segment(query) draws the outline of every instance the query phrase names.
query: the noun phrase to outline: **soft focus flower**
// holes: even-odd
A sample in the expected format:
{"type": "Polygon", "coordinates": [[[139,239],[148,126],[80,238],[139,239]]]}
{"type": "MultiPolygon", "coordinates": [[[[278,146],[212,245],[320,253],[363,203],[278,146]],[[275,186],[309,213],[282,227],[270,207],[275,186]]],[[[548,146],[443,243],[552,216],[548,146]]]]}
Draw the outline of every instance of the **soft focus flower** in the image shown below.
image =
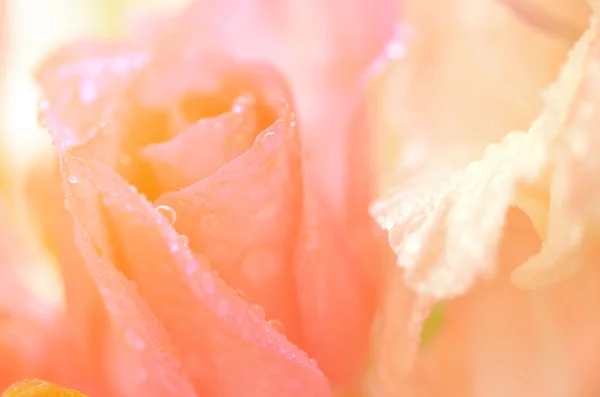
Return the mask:
{"type": "Polygon", "coordinates": [[[44,63],[37,76],[44,93],[39,117],[52,136],[58,161],[40,163],[31,176],[27,194],[45,243],[61,267],[66,293],[66,312],[47,304],[26,285],[39,264],[33,244],[16,233],[8,216],[1,227],[0,388],[9,387],[3,396],[220,396],[486,396],[596,397],[600,387],[595,372],[600,364],[600,323],[592,306],[600,297],[598,266],[598,139],[594,135],[600,84],[600,41],[597,9],[580,0],[403,1],[401,14],[388,2],[202,0],[178,14],[140,23],[124,41],[83,41],[61,49],[44,63]]]}
{"type": "MultiPolygon", "coordinates": [[[[333,1],[245,2],[205,2],[196,3],[180,14],[144,25],[131,38],[118,42],[85,41],[63,48],[48,60],[37,75],[45,96],[40,105],[40,118],[53,137],[59,166],[45,162],[36,169],[29,185],[29,196],[46,241],[62,267],[68,311],[60,326],[66,336],[61,349],[64,371],[56,375],[23,365],[21,373],[94,395],[195,396],[330,396],[333,388],[352,388],[364,369],[377,292],[377,265],[367,261],[368,249],[351,247],[347,220],[359,212],[366,218],[367,207],[354,208],[344,186],[348,166],[346,130],[361,72],[388,39],[396,16],[385,1],[349,7],[333,1]],[[294,89],[294,99],[284,78],[269,63],[279,67],[294,89]]],[[[32,385],[25,383],[6,393],[11,396],[32,385]]],[[[48,393],[60,393],[57,388],[47,386],[48,393]]]]}
{"type": "MultiPolygon", "coordinates": [[[[414,30],[405,57],[392,63],[375,84],[379,102],[372,108],[380,114],[379,132],[385,137],[396,134],[397,147],[381,160],[385,173],[380,181],[380,189],[393,188],[371,207],[373,215],[388,233],[390,246],[397,256],[398,267],[392,270],[375,337],[376,352],[373,388],[383,396],[413,395],[418,396],[592,396],[598,393],[597,373],[600,341],[600,323],[595,315],[595,302],[599,298],[597,196],[598,160],[594,153],[598,145],[594,125],[598,111],[599,42],[597,13],[592,18],[591,25],[572,50],[557,82],[546,91],[541,114],[537,99],[541,88],[552,79],[569,43],[563,26],[548,26],[538,13],[523,13],[523,2],[470,2],[466,1],[448,2],[448,12],[426,12],[433,2],[406,2],[406,15],[414,30]],[[437,334],[417,349],[419,331],[431,307],[438,318],[437,334]],[[400,379],[413,364],[408,377],[400,379]],[[430,21],[443,15],[445,20],[430,21]]],[[[548,13],[574,22],[575,32],[582,20],[552,10],[559,2],[550,2],[548,13]]],[[[541,5],[530,2],[530,12],[541,5]]]]}

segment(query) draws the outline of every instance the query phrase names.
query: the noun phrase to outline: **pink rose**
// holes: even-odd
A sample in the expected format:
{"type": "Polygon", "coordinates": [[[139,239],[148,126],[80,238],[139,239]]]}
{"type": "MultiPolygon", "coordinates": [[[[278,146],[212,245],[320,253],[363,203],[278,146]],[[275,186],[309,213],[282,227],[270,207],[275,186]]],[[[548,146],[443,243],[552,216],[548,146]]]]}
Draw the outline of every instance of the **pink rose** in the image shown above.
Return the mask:
{"type": "Polygon", "coordinates": [[[178,15],[152,24],[152,28],[120,42],[85,41],[63,48],[45,62],[37,76],[45,94],[40,106],[41,118],[51,134],[58,157],[58,167],[41,165],[30,182],[30,196],[48,243],[61,266],[67,299],[67,342],[63,351],[73,369],[71,374],[44,379],[94,395],[195,396],[330,396],[333,388],[354,388],[366,364],[369,332],[376,305],[380,261],[375,261],[377,248],[367,240],[358,248],[352,245],[356,227],[368,225],[366,201],[358,208],[345,183],[349,167],[346,129],[362,71],[384,44],[395,16],[385,3],[357,4],[355,8],[332,3],[290,1],[284,4],[234,2],[198,2],[178,15]],[[314,43],[305,43],[307,25],[317,30],[314,43]],[[280,67],[294,90],[294,99],[284,77],[267,63],[280,67]],[[336,16],[309,24],[327,12],[336,16]]]}

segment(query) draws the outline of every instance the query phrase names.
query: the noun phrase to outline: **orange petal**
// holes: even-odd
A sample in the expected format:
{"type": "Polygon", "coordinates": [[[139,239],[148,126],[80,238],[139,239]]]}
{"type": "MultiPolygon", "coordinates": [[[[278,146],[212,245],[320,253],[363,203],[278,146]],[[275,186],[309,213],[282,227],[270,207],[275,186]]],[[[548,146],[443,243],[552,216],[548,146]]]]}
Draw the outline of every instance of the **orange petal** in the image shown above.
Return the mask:
{"type": "Polygon", "coordinates": [[[98,242],[93,241],[78,218],[82,213],[81,204],[70,199],[75,223],[75,240],[85,260],[86,266],[100,293],[110,321],[111,331],[107,336],[104,346],[106,354],[106,371],[115,395],[122,396],[138,395],[153,396],[177,396],[194,397],[196,394],[180,368],[177,357],[168,337],[144,299],[140,296],[134,283],[127,279],[112,265],[98,242]]]}
{"type": "Polygon", "coordinates": [[[65,291],[66,305],[66,324],[72,334],[70,339],[74,345],[78,346],[77,350],[83,352],[79,366],[86,368],[89,374],[101,374],[103,341],[105,336],[107,319],[105,311],[99,294],[85,266],[85,262],[75,243],[73,223],[70,215],[65,207],[65,196],[60,186],[61,178],[56,161],[42,160],[31,171],[26,190],[29,211],[31,211],[50,254],[54,256],[60,268],[65,291]]]}
{"type": "MultiPolygon", "coordinates": [[[[198,157],[198,153],[173,151],[170,155],[172,160],[179,154],[187,155],[189,168],[174,171],[172,176],[191,184],[178,191],[167,192],[156,200],[156,205],[166,205],[174,209],[177,217],[174,227],[189,238],[190,248],[210,259],[212,268],[233,288],[242,290],[250,301],[262,305],[268,317],[285,323],[286,334],[294,340],[299,340],[292,264],[300,213],[301,189],[299,147],[295,116],[289,105],[291,99],[274,72],[268,68],[247,66],[244,70],[246,80],[257,87],[250,92],[256,95],[256,105],[251,108],[263,122],[243,131],[229,130],[227,134],[246,133],[254,144],[220,167],[216,172],[203,178],[201,174],[217,155],[220,145],[228,145],[228,139],[221,134],[222,141],[210,148],[211,156],[207,158],[198,157]]],[[[224,126],[215,124],[208,120],[207,125],[222,131],[224,126]]],[[[151,158],[152,163],[158,168],[162,165],[151,158]]],[[[194,133],[201,133],[202,129],[194,129],[194,133]]],[[[232,114],[235,118],[244,116],[232,114]]]]}
{"type": "Polygon", "coordinates": [[[319,181],[325,197],[333,202],[332,209],[341,215],[345,209],[344,204],[348,118],[356,93],[358,80],[367,65],[382,49],[392,33],[397,12],[392,1],[383,1],[347,3],[339,0],[288,0],[278,3],[260,0],[249,2],[230,0],[215,2],[197,1],[173,20],[163,21],[159,30],[154,26],[146,35],[163,42],[168,41],[200,51],[205,50],[227,53],[239,59],[259,60],[274,66],[288,78],[298,110],[305,154],[315,168],[313,178],[319,181]],[[169,27],[174,25],[180,28],[175,31],[169,27]],[[309,35],[306,30],[307,25],[311,27],[309,35]]]}
{"type": "MultiPolygon", "coordinates": [[[[148,301],[181,353],[184,368],[199,391],[235,396],[243,392],[247,395],[304,395],[327,396],[329,392],[327,382],[306,355],[290,343],[266,322],[260,308],[249,305],[241,299],[215,275],[211,273],[206,260],[192,254],[183,238],[174,231],[163,217],[155,212],[151,204],[142,198],[111,170],[94,160],[73,160],[77,162],[67,166],[67,174],[74,171],[74,167],[82,167],[96,192],[100,194],[108,211],[120,252],[119,261],[136,282],[142,296],[148,301]]],[[[81,211],[89,197],[73,203],[74,212],[81,211]]],[[[105,294],[112,294],[114,288],[109,284],[105,294]]],[[[88,212],[85,216],[88,221],[95,215],[88,212]]],[[[74,187],[74,192],[82,187],[74,187]]]]}

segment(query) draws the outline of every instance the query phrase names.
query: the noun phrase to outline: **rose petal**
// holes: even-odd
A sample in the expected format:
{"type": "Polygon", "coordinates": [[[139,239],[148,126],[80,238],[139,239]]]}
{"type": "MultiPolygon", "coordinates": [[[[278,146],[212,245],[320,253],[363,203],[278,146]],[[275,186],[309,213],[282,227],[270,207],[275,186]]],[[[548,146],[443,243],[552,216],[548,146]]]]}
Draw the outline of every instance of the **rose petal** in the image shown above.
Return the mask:
{"type": "MultiPolygon", "coordinates": [[[[387,1],[369,5],[369,12],[364,11],[362,2],[356,9],[332,3],[292,2],[299,12],[279,13],[271,7],[248,7],[244,4],[199,2],[174,22],[165,25],[179,27],[166,33],[161,29],[157,29],[157,42],[152,43],[153,47],[170,47],[173,53],[184,52],[190,56],[208,49],[228,50],[242,58],[271,60],[285,69],[301,99],[310,141],[304,157],[315,166],[305,168],[304,172],[312,174],[306,178],[313,181],[318,196],[329,202],[325,220],[320,221],[335,237],[325,235],[324,239],[335,241],[320,244],[324,247],[336,246],[335,239],[344,240],[346,236],[342,226],[328,226],[337,218],[343,218],[346,205],[342,186],[345,182],[345,117],[350,109],[349,102],[353,95],[352,86],[366,63],[376,54],[391,31],[391,22],[394,16],[387,1]],[[316,46],[307,46],[305,34],[296,30],[295,26],[306,26],[308,20],[316,27],[311,37],[318,41],[316,46]],[[318,18],[327,14],[334,15],[334,28],[330,31],[331,20],[320,22],[318,18]],[[249,10],[257,18],[248,18],[242,10],[249,10]],[[201,34],[194,30],[203,25],[201,34]],[[321,28],[325,30],[326,35],[318,34],[321,28]],[[287,34],[278,34],[277,30],[284,30],[287,34]]],[[[359,301],[373,301],[373,294],[360,277],[370,272],[360,268],[369,261],[356,264],[352,257],[357,252],[348,252],[346,247],[340,247],[330,255],[325,252],[317,254],[311,253],[313,265],[296,265],[296,272],[303,272],[303,310],[306,320],[303,327],[310,330],[311,345],[332,348],[330,352],[320,355],[331,359],[320,358],[328,373],[350,373],[340,367],[355,368],[364,354],[365,344],[361,342],[367,333],[370,304],[359,301]],[[328,285],[341,287],[343,280],[349,280],[348,289],[336,288],[328,305],[330,313],[340,312],[346,306],[344,296],[360,303],[362,315],[347,318],[354,339],[351,348],[343,349],[344,323],[330,321],[319,324],[309,320],[317,309],[307,304],[320,302],[318,296],[327,296],[326,289],[328,285]],[[316,258],[330,261],[328,279],[317,288],[308,283],[313,273],[320,274],[316,258]],[[335,371],[329,369],[330,365],[339,367],[335,371]],[[331,352],[339,353],[337,360],[331,352]]],[[[145,105],[159,106],[173,98],[172,92],[181,93],[182,88],[190,88],[190,78],[196,85],[198,74],[191,61],[182,73],[170,73],[164,84],[147,84],[148,90],[143,96],[150,98],[145,105]]],[[[163,175],[162,180],[180,188],[184,184],[180,174],[169,177],[167,164],[174,164],[175,156],[156,156],[156,151],[151,157],[163,175]]],[[[268,307],[266,311],[286,323],[286,332],[295,340],[296,309],[275,311],[268,307]]],[[[143,177],[143,183],[129,176],[144,174],[134,170],[126,172],[119,168],[120,173],[152,198],[156,192],[149,189],[156,182],[143,177]]],[[[224,164],[215,156],[200,167],[201,160],[187,170],[199,168],[201,172],[187,174],[185,178],[197,177],[224,164]]],[[[250,253],[249,268],[262,270],[267,267],[252,265],[257,262],[271,263],[271,253],[260,249],[255,253],[250,253]]],[[[283,307],[296,297],[287,298],[294,288],[285,290],[287,283],[276,287],[284,291],[283,299],[273,300],[269,298],[270,305],[283,307]]],[[[147,81],[161,81],[160,75],[164,72],[160,67],[148,67],[147,81]]],[[[161,121],[160,116],[135,129],[141,133],[134,135],[154,135],[146,128],[156,121],[161,121]]],[[[186,140],[175,138],[168,146],[169,151],[182,149],[186,140]]],[[[178,220],[175,226],[179,229],[181,220],[188,218],[181,208],[177,210],[178,220]]],[[[205,89],[211,85],[211,81],[200,80],[198,87],[205,89]]],[[[191,234],[187,232],[192,244],[199,244],[191,234]]],[[[104,163],[112,167],[111,159],[104,163]]],[[[148,151],[143,151],[147,160],[148,151]]],[[[268,212],[271,208],[260,208],[268,212]]]]}
{"type": "Polygon", "coordinates": [[[326,192],[325,197],[333,202],[332,209],[341,215],[345,212],[346,154],[347,125],[359,78],[367,64],[380,52],[391,35],[397,14],[394,2],[386,1],[348,3],[337,0],[320,1],[316,0],[305,1],[289,0],[276,5],[271,2],[230,0],[217,2],[198,1],[173,19],[161,23],[162,29],[154,27],[143,36],[154,42],[176,42],[185,47],[197,51],[223,51],[238,59],[265,62],[278,68],[289,80],[298,106],[304,147],[303,151],[318,171],[311,177],[319,181],[320,189],[326,192]]]}
{"type": "MultiPolygon", "coordinates": [[[[213,303],[212,311],[217,313],[212,314],[200,305],[193,305],[195,337],[191,339],[188,327],[182,327],[189,319],[189,315],[172,317],[171,308],[164,305],[164,295],[145,295],[157,289],[152,286],[159,277],[140,269],[135,265],[145,262],[138,258],[131,263],[130,259],[137,249],[130,244],[121,247],[120,257],[126,259],[120,263],[138,282],[144,296],[152,302],[154,310],[158,309],[161,317],[180,348],[187,352],[184,359],[187,369],[192,368],[191,375],[200,388],[207,390],[218,390],[235,395],[252,389],[252,384],[261,396],[271,392],[278,396],[283,389],[288,396],[294,393],[317,395],[329,395],[329,388],[326,381],[304,354],[269,328],[252,322],[252,316],[257,316],[255,309],[249,310],[245,304],[232,296],[230,291],[224,295],[234,302],[221,301],[213,303]],[[249,322],[261,331],[260,343],[274,350],[274,355],[253,344],[247,344],[239,333],[240,329],[246,333],[249,322]],[[218,326],[218,313],[222,312],[224,306],[233,315],[234,327],[239,332],[232,335],[233,340],[222,340],[221,335],[231,334],[224,325],[218,326]],[[263,376],[256,376],[248,372],[246,363],[240,363],[239,358],[246,349],[249,360],[256,360],[260,365],[252,366],[258,371],[262,370],[263,376]],[[273,382],[268,371],[284,375],[281,382],[273,382]],[[220,366],[214,367],[213,360],[225,360],[227,370],[220,366]],[[206,332],[206,338],[195,339],[199,332],[206,332]],[[208,322],[215,324],[207,330],[203,329],[208,322]],[[214,382],[216,374],[225,381],[214,382]],[[236,310],[240,316],[242,324],[238,324],[236,310]],[[227,376],[233,376],[236,381],[227,381],[227,376]],[[236,370],[238,364],[243,365],[236,370]]],[[[98,211],[95,202],[84,197],[94,197],[93,191],[83,181],[93,173],[83,168],[83,160],[72,160],[64,150],[74,143],[81,143],[81,140],[72,141],[62,126],[64,120],[55,115],[63,115],[58,102],[56,114],[54,108],[47,114],[55,116],[48,124],[53,134],[62,161],[67,161],[65,181],[80,187],[71,191],[78,198],[75,202],[85,211],[86,223],[95,243],[106,248],[108,257],[113,256],[111,247],[104,244],[103,227],[97,224],[98,216],[91,216],[98,211]]],[[[112,131],[110,127],[86,136],[88,140],[80,150],[93,158],[105,159],[110,165],[116,156],[110,156],[111,146],[105,143],[111,141],[112,131]]],[[[278,144],[280,130],[287,133],[287,127],[274,126],[274,132],[265,132],[263,142],[267,152],[275,150],[278,144]]],[[[123,223],[121,219],[117,222],[113,222],[117,235],[128,236],[139,234],[126,229],[134,226],[123,223]]],[[[192,295],[175,305],[183,308],[188,307],[184,302],[195,301],[193,290],[189,286],[185,289],[192,295]]],[[[170,244],[165,244],[166,254],[172,255],[170,244]]],[[[177,284],[174,279],[173,291],[178,291],[177,284]]],[[[276,174],[278,180],[285,175],[276,174]]],[[[162,255],[153,255],[154,260],[162,255]]],[[[178,300],[178,292],[173,297],[178,300]]],[[[286,125],[292,122],[288,119],[286,125]]]]}
{"type": "Polygon", "coordinates": [[[65,207],[66,203],[64,193],[60,187],[61,179],[55,161],[42,160],[33,169],[27,184],[27,194],[28,206],[41,230],[48,250],[54,254],[61,271],[66,301],[66,325],[71,333],[70,340],[77,346],[79,351],[85,351],[81,358],[80,366],[85,367],[87,373],[100,377],[102,373],[102,351],[107,319],[103,304],[94,283],[85,267],[85,262],[76,246],[72,219],[65,207]]]}
{"type": "Polygon", "coordinates": [[[251,308],[210,272],[205,261],[196,259],[164,218],[156,213],[150,203],[145,201],[111,170],[97,162],[80,159],[78,164],[86,169],[88,177],[102,197],[115,231],[116,241],[121,241],[119,259],[134,278],[142,295],[147,299],[180,351],[184,366],[198,389],[204,393],[217,393],[224,396],[245,395],[304,395],[325,396],[329,394],[327,382],[305,355],[275,331],[262,319],[258,309],[251,308]]]}
{"type": "MultiPolygon", "coordinates": [[[[320,365],[326,368],[329,378],[339,382],[347,382],[358,376],[366,363],[366,358],[370,326],[374,315],[373,288],[372,280],[364,279],[365,271],[361,268],[369,263],[354,249],[349,246],[351,236],[334,216],[335,212],[327,207],[327,201],[322,198],[306,183],[303,212],[303,221],[297,253],[295,268],[295,279],[303,333],[307,347],[314,355],[320,365]]],[[[370,260],[378,260],[375,254],[370,260]]]]}
{"type": "MultiPolygon", "coordinates": [[[[251,302],[255,302],[264,307],[269,317],[284,322],[288,336],[297,341],[297,312],[295,306],[292,259],[298,224],[301,187],[299,164],[299,146],[294,116],[289,107],[289,99],[279,83],[271,78],[260,78],[270,70],[258,69],[252,74],[252,69],[248,68],[249,76],[265,83],[259,92],[266,92],[259,100],[272,108],[277,117],[276,121],[258,134],[252,147],[236,159],[220,168],[218,172],[182,190],[165,194],[157,199],[156,205],[169,205],[179,215],[175,226],[178,231],[189,237],[191,247],[206,256],[211,262],[212,267],[234,288],[242,290],[251,302]]],[[[194,168],[197,173],[202,162],[198,162],[194,168]]]]}
{"type": "Polygon", "coordinates": [[[86,262],[87,268],[96,284],[105,305],[111,324],[111,332],[105,345],[107,355],[108,375],[113,383],[114,393],[121,396],[141,395],[152,396],[177,396],[194,397],[196,394],[181,372],[168,338],[154,316],[150,308],[137,291],[135,284],[125,278],[110,262],[106,256],[91,239],[77,218],[86,213],[77,209],[78,203],[73,201],[76,242],[86,262]]]}
{"type": "MultiPolygon", "coordinates": [[[[283,83],[275,71],[265,66],[248,64],[244,65],[228,60],[227,65],[223,65],[216,59],[212,61],[206,53],[198,58],[191,59],[172,56],[171,63],[160,76],[160,81],[169,86],[172,98],[166,99],[163,91],[156,99],[152,99],[152,93],[146,91],[156,88],[156,82],[142,84],[138,82],[142,102],[152,101],[153,105],[165,109],[173,108],[174,104],[178,107],[177,112],[181,122],[189,124],[185,130],[166,142],[155,143],[141,149],[142,157],[154,168],[164,192],[183,188],[209,176],[220,168],[241,155],[250,148],[259,132],[268,127],[279,117],[284,117],[280,110],[284,103],[291,103],[288,95],[282,91],[283,83]],[[173,76],[184,76],[191,64],[193,67],[193,75],[186,80],[189,84],[175,90],[180,84],[173,82],[173,76]],[[209,88],[202,87],[205,83],[195,87],[193,81],[211,81],[209,88]],[[206,73],[198,73],[199,68],[206,73]]],[[[156,80],[158,72],[153,69],[153,76],[156,80]]]]}
{"type": "MultiPolygon", "coordinates": [[[[163,218],[158,215],[110,169],[93,160],[76,159],[63,151],[67,142],[59,129],[52,131],[65,169],[65,180],[71,180],[72,207],[86,223],[86,228],[92,232],[92,240],[102,248],[104,244],[97,226],[98,212],[94,210],[94,191],[101,192],[117,236],[122,236],[127,244],[121,245],[118,257],[124,259],[123,266],[134,276],[142,293],[150,302],[176,343],[183,352],[185,368],[189,371],[197,386],[204,390],[219,390],[222,395],[237,395],[256,391],[257,395],[296,395],[329,395],[327,383],[306,356],[266,325],[255,309],[251,309],[223,285],[215,282],[212,275],[203,270],[185,247],[173,248],[173,244],[181,244],[172,230],[160,222],[163,218]],[[179,311],[173,312],[173,307],[193,309],[193,315],[179,311]],[[221,322],[219,313],[227,316],[228,325],[221,322]],[[168,286],[170,293],[164,294],[159,286],[168,286]],[[148,252],[148,244],[156,248],[155,252],[148,252]],[[145,238],[126,240],[130,236],[140,236],[145,238]],[[87,177],[92,181],[92,185],[85,183],[87,177]],[[248,368],[255,369],[256,373],[248,372],[248,368]],[[258,340],[252,340],[255,334],[258,340]]],[[[103,140],[103,133],[93,135],[87,145],[78,150],[96,156],[97,140],[103,140]]]]}
{"type": "Polygon", "coordinates": [[[386,251],[384,240],[365,210],[372,199],[372,174],[368,166],[369,144],[369,129],[361,118],[362,113],[358,110],[350,137],[348,157],[348,173],[351,177],[347,187],[345,213],[340,217],[337,209],[331,207],[335,205],[327,197],[327,189],[323,189],[317,176],[319,164],[305,158],[303,173],[304,191],[303,217],[295,269],[299,304],[306,344],[328,376],[338,383],[354,382],[367,363],[368,341],[376,305],[381,293],[383,263],[381,254],[386,251]]]}
{"type": "Polygon", "coordinates": [[[254,128],[255,124],[253,112],[250,108],[244,114],[230,113],[211,119],[200,121],[175,137],[171,141],[149,145],[141,150],[141,154],[153,167],[163,189],[169,191],[181,189],[209,176],[215,172],[221,167],[239,156],[252,145],[256,134],[254,128]]]}
{"type": "MultiPolygon", "coordinates": [[[[72,334],[69,325],[59,307],[45,300],[44,296],[37,294],[30,279],[37,275],[48,273],[48,265],[38,247],[24,236],[15,221],[3,208],[0,212],[0,360],[0,390],[6,387],[17,379],[27,376],[38,376],[72,384],[87,390],[102,392],[104,388],[94,383],[99,379],[90,374],[85,373],[85,361],[77,351],[78,347],[71,339],[72,334]]],[[[45,280],[45,287],[61,288],[49,280],[45,280]]]]}

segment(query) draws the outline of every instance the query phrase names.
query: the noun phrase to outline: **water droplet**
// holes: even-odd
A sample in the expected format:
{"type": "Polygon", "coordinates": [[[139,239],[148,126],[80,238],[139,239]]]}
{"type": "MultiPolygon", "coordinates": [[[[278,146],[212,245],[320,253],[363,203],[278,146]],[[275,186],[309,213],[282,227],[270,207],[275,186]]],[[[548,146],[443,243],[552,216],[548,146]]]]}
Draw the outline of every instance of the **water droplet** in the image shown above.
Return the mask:
{"type": "Polygon", "coordinates": [[[174,209],[169,206],[165,205],[160,205],[155,208],[156,212],[166,218],[166,219],[170,225],[174,224],[176,220],[176,213],[174,209]]]}
{"type": "Polygon", "coordinates": [[[285,328],[283,323],[279,320],[275,319],[272,319],[268,321],[269,326],[273,329],[280,333],[285,333],[285,328]]]}
{"type": "Polygon", "coordinates": [[[297,358],[297,355],[295,351],[292,351],[290,355],[290,358],[293,359],[293,360],[297,358]]]}
{"type": "Polygon", "coordinates": [[[283,355],[286,354],[286,350],[284,346],[282,345],[280,345],[279,349],[279,353],[283,355]]]}
{"type": "Polygon", "coordinates": [[[264,147],[269,151],[275,150],[280,145],[281,141],[281,137],[280,135],[275,133],[276,132],[269,131],[264,134],[261,141],[264,147]]]}
{"type": "Polygon", "coordinates": [[[78,160],[66,168],[66,172],[67,176],[66,177],[68,182],[72,184],[77,184],[84,180],[86,176],[86,170],[82,164],[78,160]]]}
{"type": "Polygon", "coordinates": [[[256,323],[260,323],[264,318],[265,314],[264,310],[261,306],[257,305],[251,305],[249,309],[249,314],[252,320],[256,323]]]}
{"type": "Polygon", "coordinates": [[[213,294],[215,291],[215,286],[212,274],[209,272],[203,272],[201,276],[201,282],[202,286],[208,294],[213,294]]]}
{"type": "Polygon", "coordinates": [[[125,332],[125,340],[128,345],[138,350],[142,350],[145,349],[146,345],[143,339],[134,331],[130,329],[125,332]]]}
{"type": "Polygon", "coordinates": [[[240,113],[244,111],[245,109],[249,108],[255,104],[255,98],[249,94],[245,94],[235,99],[232,109],[233,113],[240,113]]]}
{"type": "Polygon", "coordinates": [[[310,358],[308,362],[311,367],[317,368],[318,364],[317,364],[316,360],[315,360],[311,358],[310,358]]]}
{"type": "Polygon", "coordinates": [[[290,122],[290,127],[294,128],[296,126],[296,122],[297,121],[293,120],[290,122]]]}
{"type": "Polygon", "coordinates": [[[189,239],[186,234],[181,234],[179,238],[183,247],[188,247],[189,243],[189,239]]]}
{"type": "Polygon", "coordinates": [[[181,247],[180,248],[180,244],[178,241],[176,242],[171,243],[170,247],[170,251],[173,253],[178,253],[180,251],[181,247]]]}

